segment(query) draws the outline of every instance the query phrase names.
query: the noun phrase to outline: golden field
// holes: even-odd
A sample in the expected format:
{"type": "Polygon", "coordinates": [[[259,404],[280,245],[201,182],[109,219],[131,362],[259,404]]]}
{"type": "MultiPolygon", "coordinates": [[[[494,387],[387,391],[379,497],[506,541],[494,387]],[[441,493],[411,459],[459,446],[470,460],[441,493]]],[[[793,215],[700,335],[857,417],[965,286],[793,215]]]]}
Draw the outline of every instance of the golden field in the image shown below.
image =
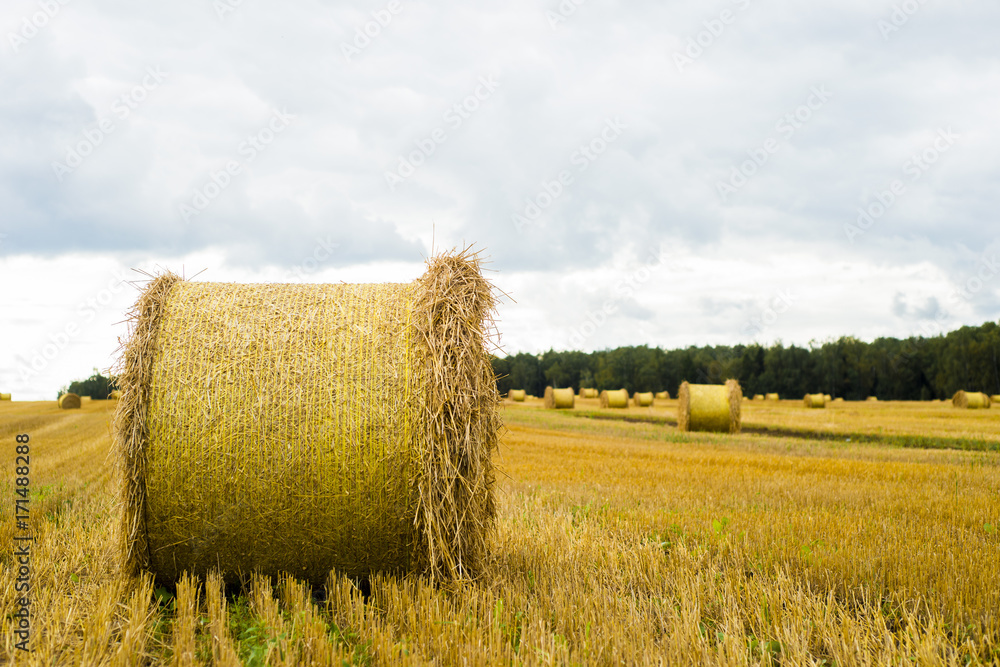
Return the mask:
{"type": "MultiPolygon", "coordinates": [[[[0,664],[268,664],[467,664],[1000,665],[1000,452],[915,448],[913,442],[996,442],[1000,433],[1000,410],[960,411],[943,404],[847,403],[810,411],[790,401],[768,406],[744,403],[744,435],[683,434],[668,424],[589,419],[564,411],[544,411],[530,399],[524,406],[505,403],[498,516],[491,571],[475,583],[438,589],[415,577],[378,576],[367,599],[351,580],[333,575],[326,590],[312,590],[291,578],[275,582],[255,578],[241,591],[223,591],[217,581],[182,581],[172,592],[118,579],[108,402],[90,401],[81,410],[61,411],[53,403],[0,403],[0,439],[3,443],[0,515],[0,609],[14,609],[16,568],[13,557],[14,434],[31,435],[31,530],[37,539],[32,558],[32,654],[15,651],[10,613],[3,620],[0,664]],[[907,447],[893,446],[897,436],[917,438],[907,447]],[[844,435],[861,433],[870,439],[861,443],[844,435]]],[[[670,419],[675,402],[609,412],[670,419]]],[[[601,410],[578,398],[575,413],[601,410]]]]}

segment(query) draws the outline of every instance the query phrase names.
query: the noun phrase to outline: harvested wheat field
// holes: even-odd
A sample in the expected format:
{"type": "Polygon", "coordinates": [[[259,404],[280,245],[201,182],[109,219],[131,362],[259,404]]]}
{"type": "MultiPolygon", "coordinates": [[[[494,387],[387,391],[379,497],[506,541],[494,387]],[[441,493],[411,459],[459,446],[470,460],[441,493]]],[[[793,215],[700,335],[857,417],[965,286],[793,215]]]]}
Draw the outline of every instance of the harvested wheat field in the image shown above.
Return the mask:
{"type": "MultiPolygon", "coordinates": [[[[156,589],[147,576],[133,582],[120,577],[110,460],[112,401],[91,401],[78,410],[62,411],[53,403],[0,403],[0,431],[7,469],[13,470],[15,434],[30,434],[30,531],[36,538],[31,557],[31,655],[15,650],[14,617],[4,618],[0,663],[57,664],[299,665],[304,664],[724,664],[729,665],[1000,664],[1000,583],[992,565],[1000,561],[1000,452],[905,448],[874,440],[864,443],[745,432],[741,435],[685,433],[668,424],[591,419],[509,402],[504,409],[505,432],[500,445],[496,528],[485,571],[477,581],[431,585],[425,577],[380,575],[364,583],[331,572],[327,586],[314,587],[292,576],[248,577],[244,586],[225,589],[215,575],[156,589]]],[[[919,426],[928,408],[907,409],[885,402],[859,406],[901,426],[919,426]]],[[[4,550],[0,605],[13,610],[17,572],[11,550],[4,550]]],[[[805,411],[798,399],[754,416],[788,423],[794,413],[825,418],[839,410],[805,411]]],[[[10,545],[16,530],[11,502],[1,504],[0,539],[10,545]]],[[[954,411],[958,433],[975,432],[984,411],[954,411]]],[[[3,475],[2,493],[15,497],[12,475],[3,475]]]]}

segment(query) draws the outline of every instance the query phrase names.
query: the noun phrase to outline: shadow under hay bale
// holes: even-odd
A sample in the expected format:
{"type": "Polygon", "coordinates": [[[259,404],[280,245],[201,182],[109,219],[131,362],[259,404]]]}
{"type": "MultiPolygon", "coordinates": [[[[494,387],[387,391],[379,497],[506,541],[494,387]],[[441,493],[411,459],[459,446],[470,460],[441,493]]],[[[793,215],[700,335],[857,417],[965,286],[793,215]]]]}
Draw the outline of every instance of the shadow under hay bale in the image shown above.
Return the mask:
{"type": "Polygon", "coordinates": [[[499,399],[486,345],[493,333],[494,290],[481,275],[478,256],[467,250],[432,258],[424,275],[410,285],[220,284],[188,282],[170,273],[152,279],[131,312],[130,335],[118,367],[121,393],[114,420],[115,450],[123,478],[121,548],[125,573],[150,570],[158,581],[175,581],[185,569],[200,576],[217,567],[229,583],[252,571],[274,577],[285,571],[321,587],[332,569],[359,579],[376,572],[418,572],[440,582],[474,578],[485,564],[495,510],[493,455],[500,431],[499,399]]]}
{"type": "Polygon", "coordinates": [[[508,393],[508,398],[515,402],[524,402],[526,397],[526,390],[510,390],[508,393]]]}
{"type": "Polygon", "coordinates": [[[953,395],[952,403],[954,407],[966,409],[983,409],[990,408],[991,404],[991,398],[982,392],[968,392],[960,390],[953,395]]]}
{"type": "Polygon", "coordinates": [[[654,403],[654,396],[652,392],[636,392],[633,397],[633,405],[636,407],[652,407],[654,403]]]}
{"type": "Polygon", "coordinates": [[[629,403],[629,396],[626,389],[618,390],[603,390],[600,394],[600,408],[613,408],[620,409],[627,408],[629,403]]]}
{"type": "Polygon", "coordinates": [[[82,400],[76,393],[66,393],[59,397],[57,404],[60,409],[79,409],[82,405],[82,400]]]}
{"type": "Polygon", "coordinates": [[[730,379],[723,385],[693,385],[683,381],[678,393],[678,428],[682,431],[701,431],[741,433],[741,414],[742,392],[738,381],[730,379]]]}
{"type": "Polygon", "coordinates": [[[804,405],[808,408],[826,408],[827,397],[823,394],[806,394],[804,397],[804,405]]]}
{"type": "Polygon", "coordinates": [[[548,409],[571,409],[575,407],[575,395],[572,388],[558,389],[551,387],[546,387],[544,397],[544,407],[548,409]]]}

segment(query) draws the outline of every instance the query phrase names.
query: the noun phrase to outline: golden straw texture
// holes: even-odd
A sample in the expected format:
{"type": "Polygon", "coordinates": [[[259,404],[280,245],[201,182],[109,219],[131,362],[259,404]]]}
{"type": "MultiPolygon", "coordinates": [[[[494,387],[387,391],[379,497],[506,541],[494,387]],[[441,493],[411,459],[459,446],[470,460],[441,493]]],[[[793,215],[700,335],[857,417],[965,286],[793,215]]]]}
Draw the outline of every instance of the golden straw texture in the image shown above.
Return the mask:
{"type": "Polygon", "coordinates": [[[548,409],[571,409],[575,407],[575,396],[572,388],[559,389],[551,387],[546,387],[544,397],[544,406],[548,409]]]}
{"type": "Polygon", "coordinates": [[[654,400],[654,396],[652,392],[636,392],[633,397],[633,405],[637,407],[649,407],[653,406],[654,400]]]}
{"type": "Polygon", "coordinates": [[[154,279],[132,312],[132,333],[120,361],[119,380],[122,392],[115,418],[115,440],[123,477],[122,547],[127,572],[150,569],[160,581],[176,581],[184,569],[201,575],[216,567],[228,582],[255,571],[271,576],[286,571],[321,586],[332,569],[357,577],[378,571],[427,573],[432,579],[457,580],[477,575],[484,563],[495,510],[492,458],[500,428],[497,391],[485,344],[492,335],[493,292],[479,270],[479,258],[467,250],[431,259],[424,277],[407,285],[242,285],[185,282],[170,273],[154,279]]]}
{"type": "Polygon", "coordinates": [[[966,392],[960,389],[953,397],[952,401],[954,407],[966,409],[979,409],[990,408],[991,402],[990,397],[983,393],[979,392],[966,392]]]}
{"type": "Polygon", "coordinates": [[[81,398],[77,394],[71,393],[66,393],[59,397],[57,404],[59,408],[66,409],[76,409],[81,408],[82,402],[81,398]]]}
{"type": "Polygon", "coordinates": [[[723,385],[693,385],[683,381],[678,394],[678,428],[682,431],[704,431],[741,433],[741,415],[742,391],[737,380],[730,379],[723,385]]]}
{"type": "Polygon", "coordinates": [[[513,389],[508,391],[508,398],[513,401],[518,402],[524,402],[526,397],[526,391],[522,389],[523,390],[515,390],[513,389]]]}
{"type": "Polygon", "coordinates": [[[804,398],[804,405],[808,408],[825,408],[827,400],[826,396],[823,394],[806,394],[804,398]]]}
{"type": "Polygon", "coordinates": [[[629,396],[626,389],[619,390],[603,390],[600,394],[600,408],[628,408],[629,396]]]}

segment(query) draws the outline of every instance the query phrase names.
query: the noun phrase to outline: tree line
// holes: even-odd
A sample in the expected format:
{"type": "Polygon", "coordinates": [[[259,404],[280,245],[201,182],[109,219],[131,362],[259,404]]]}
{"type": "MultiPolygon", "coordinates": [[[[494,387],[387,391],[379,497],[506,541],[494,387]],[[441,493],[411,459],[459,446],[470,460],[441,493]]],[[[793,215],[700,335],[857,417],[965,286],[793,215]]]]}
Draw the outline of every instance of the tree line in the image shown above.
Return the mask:
{"type": "Polygon", "coordinates": [[[869,344],[851,337],[805,347],[778,343],[765,347],[758,344],[666,350],[644,346],[625,347],[589,353],[574,351],[549,351],[539,355],[521,353],[492,359],[499,390],[503,395],[510,389],[525,389],[530,395],[541,396],[546,386],[609,389],[625,388],[629,391],[669,391],[674,397],[681,383],[716,384],[731,378],[739,379],[745,395],[776,392],[783,397],[798,398],[807,393],[825,393],[850,400],[862,400],[871,395],[883,400],[924,400],[949,398],[959,389],[1000,395],[1000,326],[989,322],[977,327],[965,327],[937,337],[879,338],[869,344]]]}

